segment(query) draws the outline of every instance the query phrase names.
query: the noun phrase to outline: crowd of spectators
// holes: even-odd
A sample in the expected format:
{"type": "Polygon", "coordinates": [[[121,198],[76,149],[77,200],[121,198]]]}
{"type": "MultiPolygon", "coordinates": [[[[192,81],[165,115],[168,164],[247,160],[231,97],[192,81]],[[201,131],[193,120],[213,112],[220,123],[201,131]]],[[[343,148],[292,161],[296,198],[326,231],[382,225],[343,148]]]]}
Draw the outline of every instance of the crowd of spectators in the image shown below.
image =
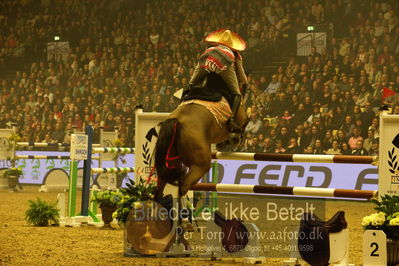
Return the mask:
{"type": "Polygon", "coordinates": [[[134,106],[142,104],[146,112],[170,112],[180,103],[173,94],[187,85],[197,59],[204,48],[203,35],[220,28],[227,28],[239,33],[247,40],[247,48],[243,55],[249,75],[249,91],[244,99],[251,120],[245,130],[245,141],[234,150],[256,152],[378,155],[378,108],[385,103],[399,114],[399,67],[398,63],[399,47],[398,0],[311,0],[278,0],[266,1],[202,0],[198,1],[182,0],[169,1],[89,0],[41,0],[9,0],[0,2],[0,71],[5,74],[10,65],[17,64],[18,68],[11,77],[0,79],[0,129],[14,122],[23,141],[52,142],[68,142],[69,133],[75,128],[80,131],[87,125],[93,125],[97,138],[100,126],[107,130],[118,130],[125,145],[133,145],[134,127],[134,106]],[[331,29],[326,48],[313,47],[310,55],[305,58],[296,57],[296,32],[310,25],[327,25],[331,29]],[[69,50],[60,57],[46,55],[47,43],[54,41],[54,35],[69,43],[69,50]],[[288,63],[277,68],[272,76],[258,74],[272,56],[282,56],[289,59],[288,63]]]}

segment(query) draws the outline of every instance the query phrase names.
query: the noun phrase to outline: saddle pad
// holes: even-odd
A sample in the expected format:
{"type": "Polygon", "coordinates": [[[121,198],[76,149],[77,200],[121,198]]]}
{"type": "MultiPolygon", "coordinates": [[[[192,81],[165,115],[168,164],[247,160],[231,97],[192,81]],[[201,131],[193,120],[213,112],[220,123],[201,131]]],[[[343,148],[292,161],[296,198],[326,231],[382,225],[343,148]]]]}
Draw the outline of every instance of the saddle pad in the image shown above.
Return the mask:
{"type": "Polygon", "coordinates": [[[223,123],[224,125],[228,119],[232,116],[232,112],[228,102],[223,96],[220,101],[216,102],[206,101],[197,99],[189,100],[182,102],[181,105],[190,104],[198,104],[204,106],[214,117],[219,127],[222,127],[223,123]]]}

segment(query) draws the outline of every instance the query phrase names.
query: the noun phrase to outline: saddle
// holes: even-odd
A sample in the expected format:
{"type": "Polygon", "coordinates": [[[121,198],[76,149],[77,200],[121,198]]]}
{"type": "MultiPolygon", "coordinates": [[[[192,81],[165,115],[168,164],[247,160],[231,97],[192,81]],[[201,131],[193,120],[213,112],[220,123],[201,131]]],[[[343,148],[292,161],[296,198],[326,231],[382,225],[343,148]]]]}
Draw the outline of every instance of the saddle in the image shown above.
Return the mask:
{"type": "Polygon", "coordinates": [[[304,213],[301,219],[298,237],[298,250],[304,260],[311,265],[316,266],[328,265],[330,257],[330,250],[329,233],[337,233],[347,228],[347,223],[345,219],[345,211],[338,211],[332,218],[327,221],[324,221],[312,213],[304,213]]]}
{"type": "Polygon", "coordinates": [[[215,211],[214,214],[215,218],[214,219],[215,224],[221,227],[223,234],[222,244],[224,249],[229,253],[236,252],[243,250],[248,243],[249,240],[248,235],[248,231],[244,224],[239,220],[235,218],[231,219],[226,219],[219,211],[215,211]]]}

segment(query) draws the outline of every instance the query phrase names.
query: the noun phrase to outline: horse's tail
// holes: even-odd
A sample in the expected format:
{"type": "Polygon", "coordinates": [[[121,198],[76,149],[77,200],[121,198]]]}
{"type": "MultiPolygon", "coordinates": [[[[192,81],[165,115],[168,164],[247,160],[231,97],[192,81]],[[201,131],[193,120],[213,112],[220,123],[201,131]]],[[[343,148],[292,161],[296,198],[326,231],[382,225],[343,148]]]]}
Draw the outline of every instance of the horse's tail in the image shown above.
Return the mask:
{"type": "Polygon", "coordinates": [[[186,171],[186,167],[183,167],[182,162],[177,150],[176,146],[176,142],[179,137],[179,124],[177,118],[170,118],[160,123],[160,130],[155,149],[155,165],[157,172],[158,178],[168,183],[172,184],[181,179],[185,175],[186,171]]]}

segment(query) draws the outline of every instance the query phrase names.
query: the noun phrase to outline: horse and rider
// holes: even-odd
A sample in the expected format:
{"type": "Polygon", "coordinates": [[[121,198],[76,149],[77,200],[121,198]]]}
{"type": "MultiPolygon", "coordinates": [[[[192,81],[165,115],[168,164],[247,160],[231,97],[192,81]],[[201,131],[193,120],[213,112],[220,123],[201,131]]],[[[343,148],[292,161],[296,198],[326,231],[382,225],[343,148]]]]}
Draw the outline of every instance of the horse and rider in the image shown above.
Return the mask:
{"type": "MultiPolygon", "coordinates": [[[[171,206],[170,197],[163,197],[163,191],[167,183],[178,186],[178,195],[185,196],[191,186],[197,183],[209,170],[211,166],[211,144],[221,143],[227,139],[232,132],[242,132],[248,121],[246,114],[241,102],[247,80],[243,67],[242,58],[239,52],[244,50],[246,46],[242,38],[237,34],[228,30],[218,30],[208,35],[205,40],[209,43],[209,46],[200,57],[194,71],[187,89],[183,91],[181,103],[169,116],[166,120],[160,123],[160,128],[155,149],[155,166],[158,178],[155,200],[165,206],[171,206]]],[[[141,224],[142,229],[146,226],[146,233],[139,237],[141,250],[151,253],[156,246],[162,251],[167,251],[175,237],[184,244],[186,250],[189,250],[188,242],[182,237],[181,232],[174,234],[171,227],[161,221],[155,221],[156,227],[150,221],[141,224]],[[153,228],[164,229],[168,232],[163,238],[156,238],[151,235],[150,224],[153,228]]],[[[228,238],[225,242],[236,246],[236,238],[228,238]]],[[[236,230],[238,222],[233,221],[228,230],[236,230]]],[[[185,223],[184,228],[188,230],[190,223],[185,223]]],[[[179,198],[179,208],[181,208],[181,198],[179,198]]],[[[228,222],[222,219],[224,225],[228,222]]]]}
{"type": "Polygon", "coordinates": [[[160,126],[159,136],[156,145],[155,162],[158,178],[158,185],[161,192],[166,183],[178,184],[180,189],[180,195],[185,195],[191,186],[199,181],[209,170],[211,166],[211,145],[225,141],[232,132],[241,133],[249,120],[241,103],[247,81],[240,52],[246,48],[245,42],[238,34],[229,30],[221,29],[213,32],[206,36],[205,40],[209,45],[199,58],[189,83],[188,88],[183,91],[181,103],[160,126]]]}

